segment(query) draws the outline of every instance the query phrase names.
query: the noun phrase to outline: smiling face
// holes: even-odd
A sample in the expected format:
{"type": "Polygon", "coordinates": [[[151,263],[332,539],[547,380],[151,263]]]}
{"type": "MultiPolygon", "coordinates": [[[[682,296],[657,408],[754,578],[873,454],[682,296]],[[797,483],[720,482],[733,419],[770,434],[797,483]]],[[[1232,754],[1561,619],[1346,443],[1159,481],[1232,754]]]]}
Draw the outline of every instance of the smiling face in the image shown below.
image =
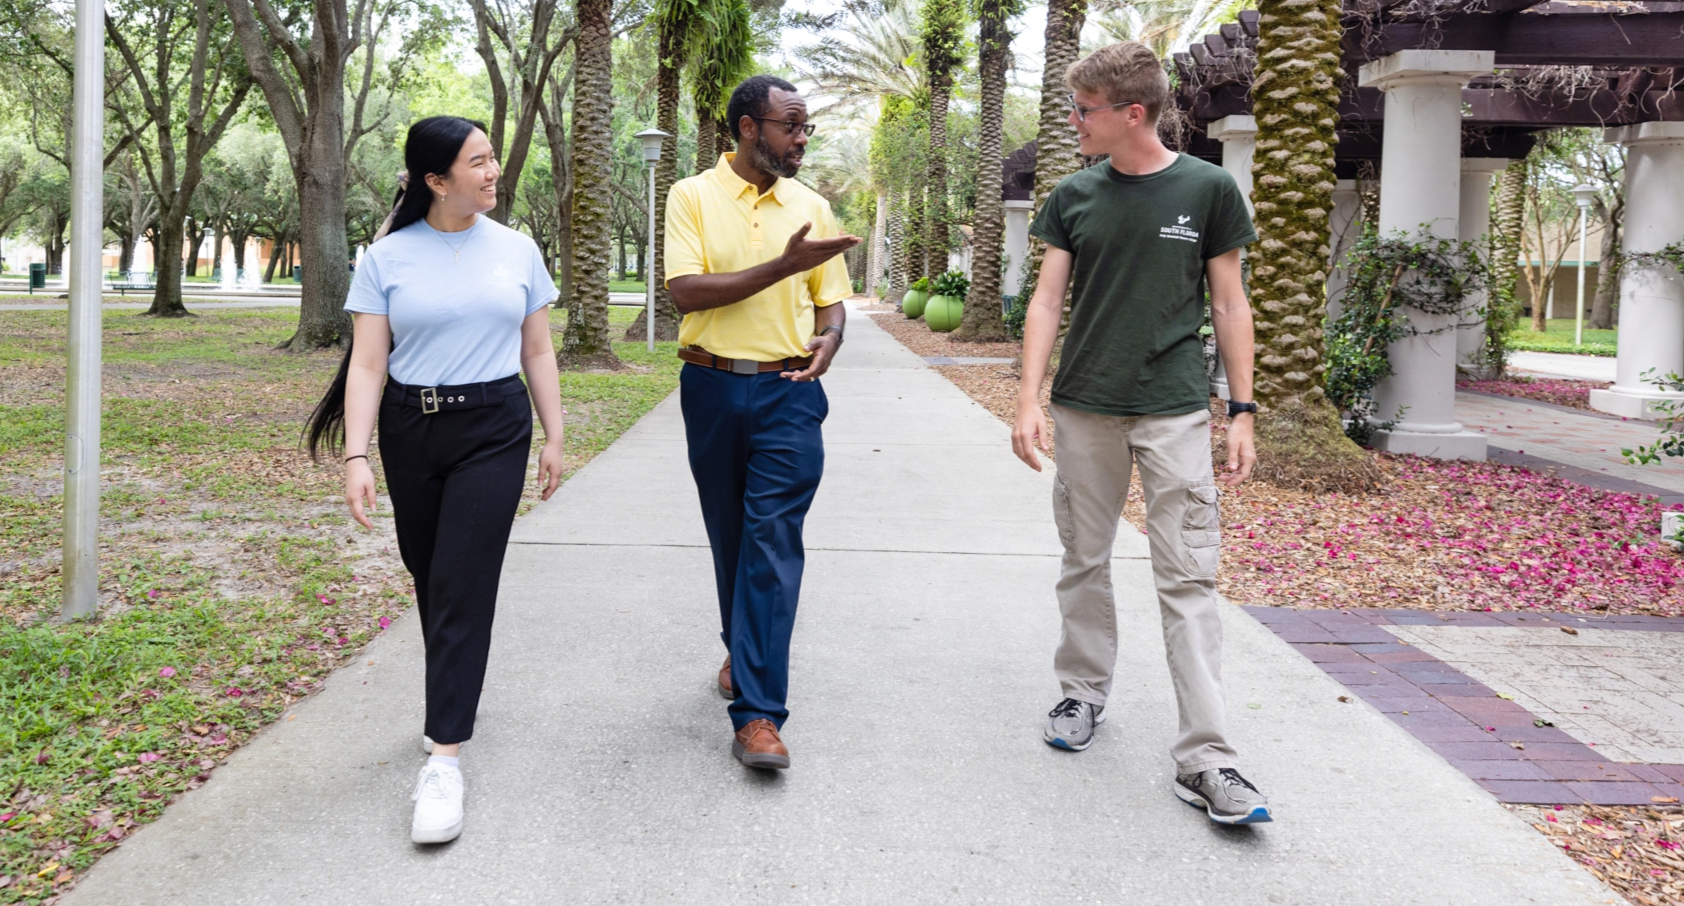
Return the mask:
{"type": "Polygon", "coordinates": [[[1076,111],[1072,109],[1067,121],[1076,128],[1081,153],[1086,156],[1097,156],[1111,153],[1122,146],[1131,129],[1138,129],[1144,124],[1145,108],[1137,103],[1122,107],[1107,106],[1117,102],[1095,92],[1076,90],[1074,96],[1077,104],[1089,110],[1086,120],[1082,120],[1076,111]]]}
{"type": "Polygon", "coordinates": [[[784,122],[804,124],[808,121],[807,105],[798,93],[772,87],[768,94],[765,110],[758,119],[745,116],[738,125],[743,145],[747,145],[752,165],[758,170],[781,177],[794,178],[802,164],[808,138],[799,127],[791,134],[784,122]]]}
{"type": "Polygon", "coordinates": [[[497,182],[501,173],[500,165],[495,158],[488,138],[484,132],[476,128],[466,138],[447,176],[428,174],[425,181],[434,194],[434,203],[450,215],[463,217],[492,210],[497,204],[497,182]]]}

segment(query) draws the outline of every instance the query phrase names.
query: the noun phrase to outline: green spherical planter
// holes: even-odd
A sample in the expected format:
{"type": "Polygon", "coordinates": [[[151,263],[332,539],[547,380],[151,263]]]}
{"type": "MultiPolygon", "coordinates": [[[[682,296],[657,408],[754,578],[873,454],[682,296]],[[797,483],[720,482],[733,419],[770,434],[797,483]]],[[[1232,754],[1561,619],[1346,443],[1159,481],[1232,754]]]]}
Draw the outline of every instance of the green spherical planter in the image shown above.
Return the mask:
{"type": "Polygon", "coordinates": [[[939,332],[947,332],[956,329],[961,323],[963,308],[962,298],[938,295],[929,299],[924,310],[924,317],[931,330],[939,332]]]}
{"type": "Polygon", "coordinates": [[[904,296],[901,304],[903,312],[907,318],[915,319],[923,315],[929,296],[929,292],[917,290],[909,290],[904,296]]]}

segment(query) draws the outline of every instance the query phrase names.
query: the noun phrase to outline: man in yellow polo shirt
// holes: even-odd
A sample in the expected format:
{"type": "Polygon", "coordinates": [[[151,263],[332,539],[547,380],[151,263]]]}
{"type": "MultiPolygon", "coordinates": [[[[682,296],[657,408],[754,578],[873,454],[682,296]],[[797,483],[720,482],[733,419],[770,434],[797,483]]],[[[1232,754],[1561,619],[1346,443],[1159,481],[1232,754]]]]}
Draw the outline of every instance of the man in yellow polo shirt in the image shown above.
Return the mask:
{"type": "Polygon", "coordinates": [[[710,171],[674,184],[666,209],[665,273],[668,290],[684,318],[680,329],[681,399],[691,465],[713,554],[726,660],[717,678],[735,729],[732,753],[750,768],[787,769],[790,756],[779,734],[786,718],[789,649],[804,563],[802,525],[823,471],[822,424],[829,406],[819,381],[841,344],[850,282],[840,254],[861,240],[840,235],[827,201],[795,179],[811,130],[805,103],[791,83],[765,75],[750,78],[734,89],[726,114],[738,148],[710,171]]]}

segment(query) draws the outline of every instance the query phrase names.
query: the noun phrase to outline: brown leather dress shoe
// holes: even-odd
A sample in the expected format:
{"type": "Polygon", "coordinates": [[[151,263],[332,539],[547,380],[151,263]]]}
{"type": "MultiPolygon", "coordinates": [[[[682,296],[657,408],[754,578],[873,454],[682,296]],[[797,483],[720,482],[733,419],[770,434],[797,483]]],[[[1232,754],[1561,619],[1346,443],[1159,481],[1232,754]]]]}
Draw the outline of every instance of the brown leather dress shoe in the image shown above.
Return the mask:
{"type": "Polygon", "coordinates": [[[722,697],[734,701],[735,695],[731,675],[731,660],[729,654],[719,671],[717,679],[717,686],[722,697]]]}
{"type": "Polygon", "coordinates": [[[733,755],[746,766],[764,769],[787,769],[790,765],[789,752],[780,739],[777,727],[767,718],[752,721],[736,732],[733,744],[733,755]]]}

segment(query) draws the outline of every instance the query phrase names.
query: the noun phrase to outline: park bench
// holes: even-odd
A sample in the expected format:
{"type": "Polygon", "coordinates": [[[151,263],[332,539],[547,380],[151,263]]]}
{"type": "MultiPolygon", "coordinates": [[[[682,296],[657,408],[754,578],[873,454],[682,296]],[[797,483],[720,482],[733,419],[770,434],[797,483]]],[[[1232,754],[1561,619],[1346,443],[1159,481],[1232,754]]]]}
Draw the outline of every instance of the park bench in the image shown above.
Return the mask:
{"type": "Polygon", "coordinates": [[[151,291],[156,289],[155,279],[152,274],[130,271],[111,281],[111,288],[117,290],[124,297],[129,290],[142,291],[151,291]]]}

